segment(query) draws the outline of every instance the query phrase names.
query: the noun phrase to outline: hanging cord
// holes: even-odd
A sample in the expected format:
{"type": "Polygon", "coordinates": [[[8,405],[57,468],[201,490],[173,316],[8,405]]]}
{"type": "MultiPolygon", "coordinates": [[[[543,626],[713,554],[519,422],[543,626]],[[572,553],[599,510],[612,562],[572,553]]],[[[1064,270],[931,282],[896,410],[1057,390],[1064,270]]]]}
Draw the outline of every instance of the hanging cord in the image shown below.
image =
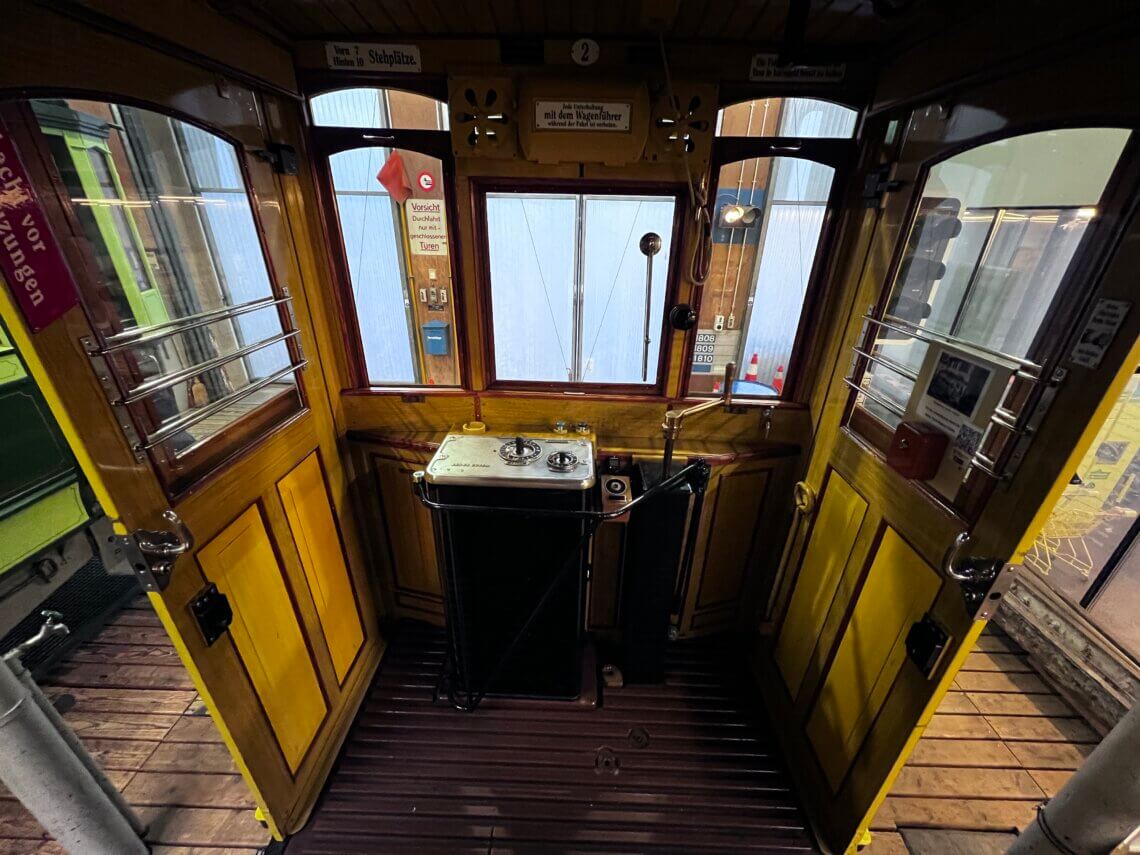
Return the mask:
{"type": "Polygon", "coordinates": [[[690,205],[694,212],[694,243],[688,271],[689,278],[693,285],[699,287],[704,285],[710,275],[712,255],[712,232],[711,219],[707,207],[708,199],[707,176],[702,176],[699,186],[694,182],[684,133],[682,129],[683,118],[680,105],[675,95],[663,35],[659,33],[659,46],[666,85],[666,95],[674,112],[675,126],[678,136],[689,195],[690,205]]]}

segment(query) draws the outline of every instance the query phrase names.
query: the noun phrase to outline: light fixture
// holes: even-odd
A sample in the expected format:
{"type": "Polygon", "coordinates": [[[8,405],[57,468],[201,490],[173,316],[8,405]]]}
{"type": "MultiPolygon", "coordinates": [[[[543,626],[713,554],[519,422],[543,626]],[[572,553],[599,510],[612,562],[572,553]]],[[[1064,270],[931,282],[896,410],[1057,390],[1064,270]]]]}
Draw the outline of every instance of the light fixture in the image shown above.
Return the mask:
{"type": "Polygon", "coordinates": [[[718,225],[722,228],[733,228],[750,226],[759,220],[761,212],[759,207],[751,205],[730,204],[721,208],[718,225]]]}
{"type": "Polygon", "coordinates": [[[1076,217],[1082,219],[1093,219],[1098,213],[1096,207],[1080,207],[1076,213],[1076,217]]]}

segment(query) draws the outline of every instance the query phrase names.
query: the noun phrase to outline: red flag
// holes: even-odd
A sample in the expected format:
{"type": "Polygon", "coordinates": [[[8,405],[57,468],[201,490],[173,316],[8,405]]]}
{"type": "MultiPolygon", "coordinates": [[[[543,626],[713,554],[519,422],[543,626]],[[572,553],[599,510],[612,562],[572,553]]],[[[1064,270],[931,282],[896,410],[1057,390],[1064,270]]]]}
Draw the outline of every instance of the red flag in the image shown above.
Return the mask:
{"type": "Polygon", "coordinates": [[[398,203],[403,203],[412,195],[412,187],[406,176],[403,160],[398,151],[393,150],[383,166],[377,174],[377,179],[398,203]]]}

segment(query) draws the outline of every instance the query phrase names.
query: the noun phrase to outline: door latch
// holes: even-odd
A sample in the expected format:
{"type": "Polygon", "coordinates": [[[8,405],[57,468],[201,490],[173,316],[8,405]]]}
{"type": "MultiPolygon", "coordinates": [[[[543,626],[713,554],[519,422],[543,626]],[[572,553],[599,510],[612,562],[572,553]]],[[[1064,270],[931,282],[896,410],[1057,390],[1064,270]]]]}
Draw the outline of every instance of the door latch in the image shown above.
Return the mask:
{"type": "Polygon", "coordinates": [[[233,613],[227,597],[211,582],[196,595],[189,605],[202,633],[207,646],[211,646],[225,633],[232,621],[233,613]]]}
{"type": "Polygon", "coordinates": [[[1016,565],[1004,563],[999,559],[979,557],[963,557],[963,553],[971,538],[968,532],[960,532],[943,556],[942,569],[943,575],[960,585],[967,609],[975,619],[988,619],[993,616],[1016,571],[1016,565]]]}
{"type": "Polygon", "coordinates": [[[165,590],[168,585],[177,557],[194,549],[194,538],[186,525],[172,509],[166,509],[161,516],[173,526],[173,531],[136,530],[131,537],[124,538],[128,546],[134,546],[131,563],[144,590],[158,592],[165,590]]]}

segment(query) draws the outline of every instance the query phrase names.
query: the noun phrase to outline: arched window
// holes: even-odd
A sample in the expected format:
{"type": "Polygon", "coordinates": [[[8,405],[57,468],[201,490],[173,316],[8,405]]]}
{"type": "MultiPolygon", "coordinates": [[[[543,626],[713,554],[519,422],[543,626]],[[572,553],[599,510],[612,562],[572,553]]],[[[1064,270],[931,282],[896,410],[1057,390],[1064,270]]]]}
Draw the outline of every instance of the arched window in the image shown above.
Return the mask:
{"type": "Polygon", "coordinates": [[[772,97],[740,102],[721,109],[717,121],[717,137],[785,137],[851,139],[854,134],[858,114],[856,110],[831,102],[806,98],[786,98],[772,97]]]}
{"type": "Polygon", "coordinates": [[[337,90],[312,97],[310,103],[313,124],[320,127],[361,127],[412,130],[449,130],[447,104],[424,95],[400,90],[368,87],[337,90]]]}
{"type": "Polygon", "coordinates": [[[454,387],[460,384],[460,361],[455,304],[455,270],[449,226],[451,154],[447,104],[422,94],[382,88],[351,88],[324,93],[310,98],[314,140],[328,222],[330,246],[341,287],[341,305],[346,317],[355,384],[360,387],[454,387]]]}

